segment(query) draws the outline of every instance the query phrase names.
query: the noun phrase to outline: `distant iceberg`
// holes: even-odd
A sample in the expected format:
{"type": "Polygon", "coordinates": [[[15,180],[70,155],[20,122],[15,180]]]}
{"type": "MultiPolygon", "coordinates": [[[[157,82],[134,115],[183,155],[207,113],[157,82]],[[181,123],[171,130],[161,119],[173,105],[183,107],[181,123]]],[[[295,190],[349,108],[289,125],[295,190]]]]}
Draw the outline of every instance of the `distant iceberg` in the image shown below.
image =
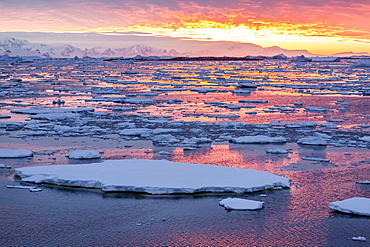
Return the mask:
{"type": "Polygon", "coordinates": [[[98,188],[105,192],[131,192],[155,194],[174,194],[178,193],[187,194],[195,193],[220,192],[246,193],[279,187],[290,187],[290,179],[262,171],[213,165],[206,165],[187,163],[181,163],[163,160],[126,159],[128,160],[113,160],[90,164],[78,165],[59,165],[28,167],[15,169],[15,174],[21,177],[22,181],[36,183],[38,184],[43,183],[67,186],[77,187],[98,188]]]}

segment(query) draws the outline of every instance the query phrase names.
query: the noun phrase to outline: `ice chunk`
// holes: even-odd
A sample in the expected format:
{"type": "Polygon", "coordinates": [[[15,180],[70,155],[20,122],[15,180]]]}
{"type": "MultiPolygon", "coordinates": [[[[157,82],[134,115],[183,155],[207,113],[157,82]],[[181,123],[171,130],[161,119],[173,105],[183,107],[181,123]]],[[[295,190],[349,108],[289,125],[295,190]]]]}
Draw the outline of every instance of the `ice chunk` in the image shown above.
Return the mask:
{"type": "Polygon", "coordinates": [[[359,138],[359,140],[366,142],[370,142],[370,136],[366,136],[359,138]]]}
{"type": "Polygon", "coordinates": [[[364,180],[366,181],[358,181],[355,183],[362,184],[370,184],[370,181],[368,180],[364,180]]]}
{"type": "Polygon", "coordinates": [[[174,135],[169,134],[166,134],[162,135],[157,135],[152,138],[152,141],[157,144],[162,145],[166,145],[180,142],[181,141],[173,136],[174,135]]]}
{"type": "Polygon", "coordinates": [[[0,168],[4,168],[8,169],[12,167],[11,166],[3,164],[0,164],[0,168]]]}
{"type": "Polygon", "coordinates": [[[369,198],[359,197],[354,197],[345,200],[333,202],[329,203],[329,208],[338,211],[345,213],[361,215],[370,216],[370,200],[369,198]]]}
{"type": "Polygon", "coordinates": [[[329,110],[323,107],[316,107],[307,105],[305,108],[305,110],[309,111],[318,112],[324,112],[329,110]]]}
{"type": "Polygon", "coordinates": [[[33,152],[25,149],[15,149],[15,150],[7,148],[2,148],[4,149],[0,149],[0,158],[21,158],[33,156],[33,152]]]}
{"type": "Polygon", "coordinates": [[[220,201],[219,202],[220,205],[225,207],[225,209],[232,210],[257,210],[262,208],[265,202],[259,201],[250,200],[238,198],[228,198],[220,201]]]}
{"type": "Polygon", "coordinates": [[[8,185],[7,188],[20,189],[34,189],[38,187],[36,186],[29,186],[15,185],[8,185]]]}
{"type": "Polygon", "coordinates": [[[307,145],[312,145],[325,146],[327,145],[327,141],[325,139],[318,137],[311,136],[313,137],[308,137],[300,138],[297,142],[298,144],[307,145]]]}
{"type": "Polygon", "coordinates": [[[93,159],[100,158],[100,154],[95,151],[79,150],[75,150],[73,151],[67,155],[68,158],[73,159],[93,159]]]}
{"type": "Polygon", "coordinates": [[[11,110],[11,113],[28,114],[42,114],[61,113],[71,113],[89,112],[94,111],[94,108],[54,108],[48,109],[37,106],[33,107],[29,108],[31,109],[23,109],[15,110],[11,110]]]}
{"type": "Polygon", "coordinates": [[[229,192],[242,193],[265,190],[273,188],[277,186],[286,187],[290,187],[290,179],[266,172],[249,169],[235,168],[222,166],[172,162],[167,160],[156,160],[129,159],[125,160],[113,160],[90,164],[78,165],[58,165],[27,167],[15,169],[15,174],[21,177],[22,180],[27,182],[57,184],[58,185],[97,188],[107,192],[119,191],[124,192],[128,191],[155,194],[191,193],[212,192],[229,192]]]}
{"type": "Polygon", "coordinates": [[[362,236],[357,236],[359,237],[352,237],[351,239],[355,241],[366,241],[366,238],[362,236]]]}
{"type": "Polygon", "coordinates": [[[127,129],[120,131],[119,135],[130,136],[139,136],[150,133],[151,130],[146,128],[136,128],[134,129],[127,129]]]}
{"type": "Polygon", "coordinates": [[[288,149],[279,148],[275,148],[273,149],[268,149],[267,148],[266,153],[277,154],[285,154],[289,153],[288,149]]]}
{"type": "Polygon", "coordinates": [[[330,160],[331,159],[326,159],[315,157],[302,157],[303,160],[315,161],[324,162],[329,162],[330,160]]]}
{"type": "Polygon", "coordinates": [[[284,143],[286,142],[286,138],[282,137],[270,137],[262,135],[257,135],[255,136],[245,136],[234,138],[233,138],[229,141],[234,143],[241,144],[260,144],[279,143],[284,143]]]}

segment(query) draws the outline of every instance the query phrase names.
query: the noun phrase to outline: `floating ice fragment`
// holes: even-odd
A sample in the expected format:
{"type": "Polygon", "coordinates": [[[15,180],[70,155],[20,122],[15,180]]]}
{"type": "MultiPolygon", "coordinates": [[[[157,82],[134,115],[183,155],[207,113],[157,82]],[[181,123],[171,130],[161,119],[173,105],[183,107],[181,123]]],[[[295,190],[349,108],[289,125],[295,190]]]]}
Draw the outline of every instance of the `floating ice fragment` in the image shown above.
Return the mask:
{"type": "Polygon", "coordinates": [[[5,149],[0,149],[0,158],[21,158],[33,156],[33,152],[25,149],[17,149],[15,150],[7,148],[3,148],[5,149]]]}
{"type": "Polygon", "coordinates": [[[366,181],[358,181],[355,183],[360,184],[370,184],[370,181],[368,180],[364,180],[366,181]]]}
{"type": "Polygon", "coordinates": [[[136,128],[134,129],[127,129],[120,131],[119,135],[130,136],[139,136],[150,133],[151,130],[146,128],[136,128]]]}
{"type": "Polygon", "coordinates": [[[330,160],[331,159],[326,159],[315,157],[302,157],[303,160],[315,161],[324,162],[329,162],[330,160]]]}
{"type": "Polygon", "coordinates": [[[322,112],[329,111],[329,110],[323,107],[315,107],[307,105],[305,108],[307,111],[318,112],[322,112]]]}
{"type": "Polygon", "coordinates": [[[220,201],[219,202],[220,205],[224,207],[228,210],[257,210],[262,208],[265,202],[250,200],[238,198],[227,198],[220,201]]]}
{"type": "Polygon", "coordinates": [[[297,142],[298,144],[307,145],[312,145],[325,146],[327,145],[327,141],[325,139],[318,137],[311,136],[313,137],[308,137],[300,138],[297,142]]]}
{"type": "Polygon", "coordinates": [[[357,236],[359,237],[352,237],[351,239],[354,241],[366,241],[366,238],[362,236],[357,236]]]}
{"type": "Polygon", "coordinates": [[[7,169],[11,168],[11,166],[3,164],[0,164],[0,168],[4,168],[7,169]]]}
{"type": "Polygon", "coordinates": [[[286,138],[282,137],[270,137],[262,135],[258,135],[254,136],[245,136],[234,138],[231,139],[230,142],[240,144],[260,144],[279,143],[284,143],[286,142],[286,138]]]}
{"type": "Polygon", "coordinates": [[[266,153],[277,154],[285,154],[289,153],[289,150],[287,149],[279,148],[276,148],[272,149],[268,149],[267,148],[266,153]]]}
{"type": "Polygon", "coordinates": [[[359,138],[360,141],[369,142],[370,142],[370,136],[366,136],[359,138]]]}
{"type": "Polygon", "coordinates": [[[370,216],[370,200],[369,198],[359,197],[354,197],[345,200],[333,202],[329,203],[329,208],[338,211],[345,213],[361,215],[370,216]]]}
{"type": "Polygon", "coordinates": [[[81,150],[75,150],[73,151],[66,156],[70,159],[93,159],[100,158],[100,154],[95,151],[81,150]]]}
{"type": "Polygon", "coordinates": [[[28,190],[32,189],[36,189],[38,187],[36,186],[29,186],[15,185],[8,185],[7,188],[18,189],[30,189],[28,190]]]}

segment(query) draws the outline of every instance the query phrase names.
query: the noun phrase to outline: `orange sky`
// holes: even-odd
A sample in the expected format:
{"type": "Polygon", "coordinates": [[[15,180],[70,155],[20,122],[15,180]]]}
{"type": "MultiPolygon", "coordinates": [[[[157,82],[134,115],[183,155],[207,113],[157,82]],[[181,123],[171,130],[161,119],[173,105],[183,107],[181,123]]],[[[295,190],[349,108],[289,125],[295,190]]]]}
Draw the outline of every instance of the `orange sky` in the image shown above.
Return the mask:
{"type": "Polygon", "coordinates": [[[131,35],[165,37],[173,37],[182,39],[216,41],[228,41],[252,43],[266,47],[275,45],[287,49],[306,49],[312,53],[325,54],[348,51],[359,52],[370,52],[370,2],[366,0],[259,0],[195,0],[191,1],[175,0],[84,0],[80,1],[72,0],[0,0],[0,7],[2,11],[0,17],[0,32],[96,32],[108,35],[131,35]]]}

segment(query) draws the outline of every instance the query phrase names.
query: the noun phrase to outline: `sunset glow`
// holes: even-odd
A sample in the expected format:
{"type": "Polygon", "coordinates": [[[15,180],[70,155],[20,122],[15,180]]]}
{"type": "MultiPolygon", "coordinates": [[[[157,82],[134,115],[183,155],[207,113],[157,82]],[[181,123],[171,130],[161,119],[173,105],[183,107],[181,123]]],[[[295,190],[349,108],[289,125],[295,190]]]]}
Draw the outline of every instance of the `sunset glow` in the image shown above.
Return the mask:
{"type": "Polygon", "coordinates": [[[361,0],[345,1],[339,0],[309,1],[298,0],[282,1],[273,1],[233,0],[222,3],[218,1],[155,1],[151,0],[141,1],[136,0],[126,1],[115,0],[107,2],[99,0],[91,1],[47,1],[37,0],[25,1],[21,0],[11,1],[1,1],[0,6],[3,11],[0,20],[1,24],[0,32],[60,32],[64,33],[83,32],[95,32],[107,35],[128,35],[162,37],[170,37],[185,40],[208,41],[223,41],[247,43],[253,43],[264,47],[277,46],[287,49],[305,49],[313,53],[326,54],[349,51],[358,52],[370,52],[370,28],[368,24],[368,17],[370,13],[370,5],[361,0]]]}

